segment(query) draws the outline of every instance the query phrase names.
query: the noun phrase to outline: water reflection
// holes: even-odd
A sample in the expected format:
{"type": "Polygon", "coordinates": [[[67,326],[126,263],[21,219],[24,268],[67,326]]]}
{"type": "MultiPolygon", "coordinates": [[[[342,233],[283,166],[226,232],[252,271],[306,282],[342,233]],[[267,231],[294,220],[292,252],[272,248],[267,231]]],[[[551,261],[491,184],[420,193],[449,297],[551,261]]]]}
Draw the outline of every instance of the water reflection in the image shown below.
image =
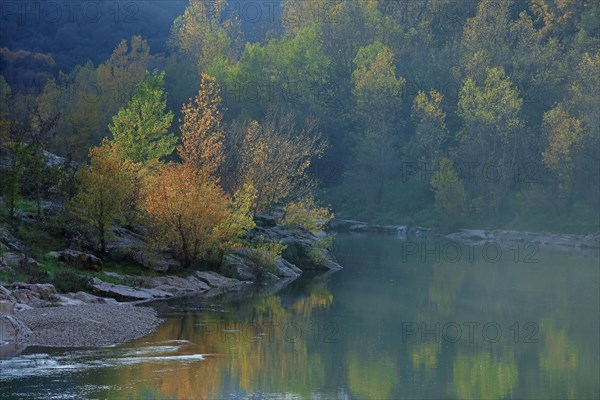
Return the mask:
{"type": "Polygon", "coordinates": [[[410,398],[599,398],[599,275],[598,258],[564,254],[540,253],[536,264],[515,263],[513,259],[490,263],[480,257],[457,263],[427,258],[403,262],[400,241],[387,237],[339,237],[337,242],[339,259],[346,269],[333,275],[303,278],[276,292],[259,288],[250,293],[232,294],[208,300],[190,299],[158,305],[168,319],[155,333],[130,344],[113,348],[78,350],[29,349],[19,357],[0,361],[0,380],[4,389],[18,397],[46,398],[60,392],[64,397],[133,398],[330,398],[385,399],[410,398]]]}

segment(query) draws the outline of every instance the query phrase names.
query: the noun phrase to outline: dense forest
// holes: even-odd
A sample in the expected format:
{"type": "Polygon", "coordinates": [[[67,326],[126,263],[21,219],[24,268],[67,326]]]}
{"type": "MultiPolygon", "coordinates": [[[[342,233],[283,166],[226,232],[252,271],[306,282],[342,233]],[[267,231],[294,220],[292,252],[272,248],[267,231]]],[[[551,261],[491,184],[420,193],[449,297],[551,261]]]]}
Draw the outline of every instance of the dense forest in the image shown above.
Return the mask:
{"type": "Polygon", "coordinates": [[[330,209],[338,216],[379,222],[456,228],[464,226],[581,232],[598,231],[600,115],[600,2],[589,0],[474,1],[436,0],[354,0],[336,1],[288,0],[268,2],[194,1],[100,2],[71,9],[49,9],[45,3],[3,2],[1,57],[1,147],[12,156],[2,172],[2,193],[9,220],[20,197],[36,201],[40,212],[42,199],[65,202],[105,245],[104,235],[112,223],[152,225],[158,239],[177,246],[185,264],[216,247],[224,251],[252,226],[252,215],[283,206],[289,219],[310,226],[330,217],[330,209]],[[43,161],[46,150],[80,166],[70,174],[43,161]]]}

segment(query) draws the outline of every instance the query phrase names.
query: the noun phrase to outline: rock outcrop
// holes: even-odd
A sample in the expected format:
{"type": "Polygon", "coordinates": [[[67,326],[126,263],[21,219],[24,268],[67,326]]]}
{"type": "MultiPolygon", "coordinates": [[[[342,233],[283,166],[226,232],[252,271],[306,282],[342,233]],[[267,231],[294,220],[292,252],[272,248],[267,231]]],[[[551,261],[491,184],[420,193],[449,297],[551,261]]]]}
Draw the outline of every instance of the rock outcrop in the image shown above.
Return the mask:
{"type": "Polygon", "coordinates": [[[160,298],[166,298],[173,297],[173,294],[156,288],[149,289],[143,288],[136,288],[128,286],[109,283],[103,281],[97,278],[93,278],[91,282],[91,287],[94,292],[99,295],[113,298],[122,301],[131,301],[150,300],[160,298]]]}
{"type": "Polygon", "coordinates": [[[561,234],[539,233],[520,231],[495,230],[491,231],[474,229],[462,229],[456,232],[444,236],[448,239],[453,240],[472,245],[483,244],[488,242],[523,243],[531,243],[537,245],[541,248],[553,250],[576,250],[581,251],[592,250],[597,251],[600,247],[600,234],[579,235],[575,234],[561,234]]]}
{"type": "Polygon", "coordinates": [[[170,249],[163,249],[159,251],[148,245],[147,240],[144,236],[121,227],[114,227],[112,231],[114,238],[107,246],[107,250],[114,258],[128,260],[158,272],[167,272],[172,269],[180,268],[181,264],[175,259],[174,252],[170,249]]]}
{"type": "Polygon", "coordinates": [[[66,250],[52,252],[48,253],[49,256],[71,267],[78,269],[89,270],[99,272],[102,268],[102,260],[94,255],[70,249],[64,249],[66,250]]]}
{"type": "Polygon", "coordinates": [[[29,327],[22,322],[14,316],[8,314],[0,313],[0,345],[24,342],[32,333],[29,327]]]}
{"type": "Polygon", "coordinates": [[[337,270],[342,268],[336,262],[327,247],[322,245],[326,239],[326,234],[317,234],[297,226],[293,229],[277,224],[273,225],[272,219],[268,216],[260,216],[256,218],[256,227],[251,231],[247,233],[248,238],[253,241],[257,241],[262,236],[266,242],[281,242],[285,247],[282,255],[287,263],[278,263],[278,267],[282,267],[283,276],[289,276],[290,271],[299,272],[289,267],[291,263],[301,271],[310,270],[337,270]]]}

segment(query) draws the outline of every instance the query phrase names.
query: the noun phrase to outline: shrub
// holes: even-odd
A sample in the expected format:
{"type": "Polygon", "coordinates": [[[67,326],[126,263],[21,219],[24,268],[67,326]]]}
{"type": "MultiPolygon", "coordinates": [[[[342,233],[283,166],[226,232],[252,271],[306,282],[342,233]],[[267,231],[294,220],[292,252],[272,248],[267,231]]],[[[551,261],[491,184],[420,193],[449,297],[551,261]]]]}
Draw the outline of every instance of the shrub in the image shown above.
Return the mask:
{"type": "Polygon", "coordinates": [[[439,168],[432,178],[431,185],[435,195],[435,208],[438,214],[441,224],[446,228],[454,228],[463,221],[466,213],[466,195],[463,183],[454,169],[453,162],[448,159],[442,159],[440,163],[439,168]]]}
{"type": "Polygon", "coordinates": [[[289,227],[296,227],[298,226],[311,231],[321,231],[326,224],[333,218],[333,215],[329,209],[325,207],[319,207],[312,196],[307,196],[297,201],[291,202],[286,205],[284,209],[285,214],[282,220],[282,225],[289,227]]]}
{"type": "Polygon", "coordinates": [[[256,267],[260,274],[269,273],[276,273],[276,263],[281,257],[283,251],[287,247],[280,242],[266,242],[263,235],[261,235],[257,242],[256,241],[250,249],[249,257],[256,267]]]}
{"type": "Polygon", "coordinates": [[[327,260],[327,251],[333,249],[333,236],[326,236],[314,242],[308,252],[309,257],[316,265],[320,265],[324,264],[327,260]]]}
{"type": "Polygon", "coordinates": [[[56,273],[52,278],[51,282],[55,287],[57,291],[61,293],[76,292],[83,291],[89,288],[90,277],[67,271],[56,273]]]}

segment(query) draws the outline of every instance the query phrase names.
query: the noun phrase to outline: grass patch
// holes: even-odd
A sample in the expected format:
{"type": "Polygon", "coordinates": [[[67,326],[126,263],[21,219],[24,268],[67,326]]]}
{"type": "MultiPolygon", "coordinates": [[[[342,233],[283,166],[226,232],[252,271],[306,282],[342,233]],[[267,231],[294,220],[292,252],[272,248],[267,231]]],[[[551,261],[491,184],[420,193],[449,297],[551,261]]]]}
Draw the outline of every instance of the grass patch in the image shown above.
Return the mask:
{"type": "Polygon", "coordinates": [[[15,208],[23,211],[28,212],[36,213],[37,211],[37,206],[35,202],[34,201],[20,198],[15,202],[15,208]]]}

